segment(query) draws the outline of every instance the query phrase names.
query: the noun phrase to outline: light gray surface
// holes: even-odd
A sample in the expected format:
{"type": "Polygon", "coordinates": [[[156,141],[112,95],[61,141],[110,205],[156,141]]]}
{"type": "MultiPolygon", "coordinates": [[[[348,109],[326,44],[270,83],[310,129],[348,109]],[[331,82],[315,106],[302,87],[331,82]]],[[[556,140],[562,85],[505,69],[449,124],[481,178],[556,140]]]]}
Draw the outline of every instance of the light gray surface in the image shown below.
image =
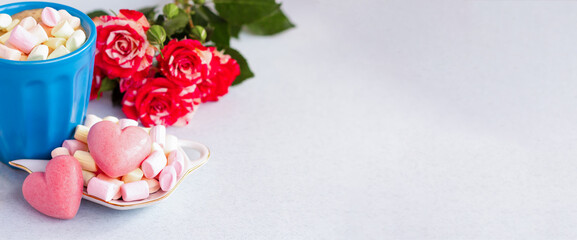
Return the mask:
{"type": "MultiPolygon", "coordinates": [[[[275,37],[243,36],[232,44],[246,55],[257,77],[233,89],[219,102],[202,105],[191,124],[184,128],[169,128],[169,132],[181,137],[203,142],[210,147],[213,156],[206,165],[190,176],[166,202],[144,209],[117,212],[84,200],[75,219],[66,221],[52,219],[39,214],[23,200],[20,187],[27,174],[0,165],[0,232],[9,238],[136,237],[163,239],[170,237],[204,239],[577,239],[577,126],[577,1],[284,1],[283,8],[298,27],[275,37]]],[[[62,1],[86,10],[102,7],[113,9],[146,6],[158,1],[62,1]]],[[[90,114],[123,116],[119,108],[112,108],[107,99],[89,104],[90,114]]]]}

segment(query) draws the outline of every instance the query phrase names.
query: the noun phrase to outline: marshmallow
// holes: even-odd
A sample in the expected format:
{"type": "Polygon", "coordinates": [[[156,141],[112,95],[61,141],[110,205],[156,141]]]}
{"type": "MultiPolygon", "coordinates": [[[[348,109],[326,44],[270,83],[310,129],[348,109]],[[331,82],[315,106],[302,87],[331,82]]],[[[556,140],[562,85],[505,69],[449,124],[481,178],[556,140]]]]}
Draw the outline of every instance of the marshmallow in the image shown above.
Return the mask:
{"type": "Polygon", "coordinates": [[[120,119],[118,123],[119,123],[121,129],[123,129],[129,126],[138,126],[138,122],[132,119],[128,119],[124,118],[122,119],[120,119]]]}
{"type": "Polygon", "coordinates": [[[120,190],[122,195],[122,199],[125,201],[132,201],[146,199],[149,195],[149,187],[146,181],[140,180],[142,181],[138,181],[124,184],[120,187],[120,190]]]}
{"type": "Polygon", "coordinates": [[[54,158],[58,156],[65,155],[70,155],[69,150],[63,147],[57,147],[59,148],[55,148],[51,153],[51,157],[54,158]]]}
{"type": "Polygon", "coordinates": [[[90,153],[86,151],[79,150],[75,152],[73,156],[78,160],[83,170],[89,171],[92,172],[96,172],[97,170],[97,166],[93,158],[90,153]]]}
{"type": "Polygon", "coordinates": [[[62,38],[48,38],[48,40],[44,42],[44,46],[45,45],[54,50],[63,45],[66,43],[66,39],[62,38]]]}
{"type": "Polygon", "coordinates": [[[22,54],[21,52],[17,50],[4,45],[0,44],[0,58],[11,60],[18,60],[21,58],[22,54]]]}
{"type": "Polygon", "coordinates": [[[117,185],[111,182],[103,180],[97,177],[92,177],[87,185],[87,192],[88,194],[99,198],[107,202],[113,199],[113,198],[119,191],[120,187],[117,185]]]}
{"type": "Polygon", "coordinates": [[[158,191],[160,189],[160,185],[158,181],[159,180],[153,179],[143,178],[142,180],[147,182],[148,184],[149,189],[149,193],[153,193],[158,191]]]}
{"type": "Polygon", "coordinates": [[[1,44],[5,44],[8,40],[11,34],[11,30],[10,32],[8,32],[0,36],[0,42],[1,44]]]}
{"type": "Polygon", "coordinates": [[[164,168],[160,174],[159,179],[159,183],[163,191],[168,191],[173,188],[176,184],[177,180],[177,174],[175,168],[171,165],[169,165],[164,168]]]}
{"type": "Polygon", "coordinates": [[[10,31],[20,23],[20,20],[18,19],[13,19],[11,24],[7,27],[5,29],[6,31],[10,31]]]}
{"type": "Polygon", "coordinates": [[[88,151],[88,147],[86,143],[73,139],[68,139],[70,140],[65,140],[61,146],[67,149],[68,149],[70,155],[74,155],[76,151],[80,150],[84,151],[88,151]]]}
{"type": "Polygon", "coordinates": [[[12,23],[12,19],[10,15],[6,14],[0,14],[0,29],[3,29],[8,27],[12,23]]]}
{"type": "Polygon", "coordinates": [[[64,38],[68,38],[69,37],[74,33],[74,28],[67,22],[69,21],[62,21],[59,23],[52,29],[51,34],[56,37],[64,38]]]}
{"type": "Polygon", "coordinates": [[[122,179],[125,183],[136,182],[134,181],[139,181],[141,180],[143,176],[143,172],[140,168],[136,168],[136,169],[123,176],[122,179]]]}
{"type": "Polygon", "coordinates": [[[85,33],[81,30],[76,30],[68,39],[66,43],[66,48],[71,52],[77,50],[79,47],[83,45],[86,39],[86,37],[85,33]]]}
{"type": "Polygon", "coordinates": [[[165,167],[167,163],[167,159],[163,152],[164,151],[155,151],[152,153],[142,162],[141,167],[146,178],[153,178],[165,167]]]}
{"type": "Polygon", "coordinates": [[[164,148],[165,154],[167,154],[177,149],[178,145],[178,139],[176,136],[169,134],[167,134],[165,139],[165,143],[164,148]]]}
{"type": "Polygon", "coordinates": [[[112,116],[107,116],[102,119],[102,120],[106,121],[110,121],[116,123],[120,122],[118,121],[120,120],[116,117],[112,116]]]}
{"type": "Polygon", "coordinates": [[[156,151],[160,151],[164,152],[163,148],[157,143],[155,142],[152,143],[151,153],[156,151]]]}
{"type": "Polygon", "coordinates": [[[38,43],[42,43],[48,40],[48,36],[46,32],[43,27],[39,24],[37,24],[29,30],[30,33],[37,37],[38,41],[38,43]]]}
{"type": "Polygon", "coordinates": [[[50,27],[54,27],[55,26],[60,22],[61,18],[61,16],[59,12],[53,8],[49,7],[45,7],[42,12],[41,15],[41,19],[43,23],[50,27]]]}
{"type": "Polygon", "coordinates": [[[181,151],[177,150],[171,151],[168,156],[167,166],[168,165],[172,165],[174,167],[177,174],[177,177],[179,177],[183,174],[185,166],[185,160],[184,155],[181,151]]]}
{"type": "Polygon", "coordinates": [[[94,177],[95,177],[95,173],[83,170],[82,169],[82,173],[84,184],[84,186],[87,186],[90,180],[94,177]]]}
{"type": "Polygon", "coordinates": [[[150,136],[153,142],[155,142],[159,144],[164,148],[166,136],[166,127],[163,125],[155,125],[157,126],[153,126],[150,131],[150,136]]]}
{"type": "MultiPolygon", "coordinates": [[[[57,48],[49,55],[47,59],[51,59],[63,56],[70,53],[70,51],[68,51],[68,49],[61,45],[57,48]]],[[[84,126],[83,126],[83,127],[87,128],[84,126]]],[[[87,129],[88,131],[88,128],[87,129]]]]}
{"type": "Polygon", "coordinates": [[[39,43],[37,37],[32,34],[22,27],[23,26],[18,25],[13,29],[11,34],[7,42],[18,49],[27,54],[39,43]]]}
{"type": "Polygon", "coordinates": [[[119,199],[121,196],[120,190],[120,186],[124,184],[124,182],[119,180],[115,178],[112,178],[105,174],[101,173],[97,175],[97,178],[115,184],[118,188],[115,193],[112,199],[119,199]]]}
{"type": "MultiPolygon", "coordinates": [[[[89,130],[89,128],[83,125],[77,125],[74,136],[75,139],[84,143],[87,143],[87,138],[89,130]]],[[[51,57],[56,51],[56,50],[51,54],[49,55],[48,59],[51,59],[50,55],[51,57]]],[[[60,48],[61,47],[57,48],[60,49],[60,48]]]]}
{"type": "Polygon", "coordinates": [[[84,123],[85,127],[86,126],[89,128],[93,126],[96,123],[102,121],[102,119],[101,118],[97,116],[92,114],[87,114],[84,123]]]}
{"type": "Polygon", "coordinates": [[[72,28],[76,29],[80,27],[80,23],[81,23],[80,19],[71,15],[65,10],[59,10],[58,13],[60,14],[61,18],[62,19],[68,21],[72,28]]]}
{"type": "Polygon", "coordinates": [[[29,30],[38,24],[36,20],[32,17],[29,16],[22,19],[18,25],[23,27],[24,29],[29,30]]]}
{"type": "Polygon", "coordinates": [[[27,61],[35,61],[46,60],[48,56],[49,52],[49,48],[47,46],[43,45],[37,45],[30,53],[27,59],[27,61]]]}

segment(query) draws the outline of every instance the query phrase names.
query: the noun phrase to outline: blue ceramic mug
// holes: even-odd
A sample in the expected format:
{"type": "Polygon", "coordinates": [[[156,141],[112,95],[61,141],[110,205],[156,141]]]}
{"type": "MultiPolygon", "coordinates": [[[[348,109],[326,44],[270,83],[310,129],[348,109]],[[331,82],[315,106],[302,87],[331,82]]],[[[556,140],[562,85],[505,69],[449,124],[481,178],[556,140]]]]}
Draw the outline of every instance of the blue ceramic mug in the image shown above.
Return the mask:
{"type": "Polygon", "coordinates": [[[34,159],[50,159],[50,154],[53,149],[60,146],[65,139],[72,138],[76,124],[81,124],[84,118],[89,99],[93,73],[96,36],[96,28],[92,20],[84,13],[68,6],[55,3],[43,2],[19,2],[0,6],[0,13],[5,13],[11,15],[27,10],[51,7],[57,10],[64,9],[72,15],[81,19],[81,25],[87,34],[87,39],[83,46],[71,53],[57,58],[40,61],[16,61],[0,59],[0,161],[6,163],[11,160],[27,158],[34,159]]]}

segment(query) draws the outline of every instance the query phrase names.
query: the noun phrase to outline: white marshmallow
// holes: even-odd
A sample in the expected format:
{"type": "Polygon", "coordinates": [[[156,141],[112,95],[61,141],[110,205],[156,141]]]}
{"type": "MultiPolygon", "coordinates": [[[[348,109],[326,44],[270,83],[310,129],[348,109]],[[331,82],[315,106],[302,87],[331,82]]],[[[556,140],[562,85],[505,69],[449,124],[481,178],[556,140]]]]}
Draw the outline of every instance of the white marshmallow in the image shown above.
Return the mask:
{"type": "Polygon", "coordinates": [[[167,163],[167,159],[166,156],[163,151],[156,151],[152,153],[141,163],[141,168],[146,178],[153,178],[165,167],[167,163]]]}
{"type": "Polygon", "coordinates": [[[11,34],[11,30],[10,32],[8,32],[4,34],[1,36],[0,37],[0,43],[5,44],[8,40],[11,34]]]}
{"type": "Polygon", "coordinates": [[[75,51],[76,50],[81,46],[83,45],[86,39],[86,37],[85,33],[81,30],[76,30],[68,39],[66,43],[66,48],[71,52],[75,51]]]}
{"type": "Polygon", "coordinates": [[[155,125],[157,126],[153,126],[150,131],[150,136],[153,142],[155,142],[164,147],[165,143],[166,135],[166,127],[163,125],[155,125]]]}
{"type": "Polygon", "coordinates": [[[70,53],[68,50],[68,49],[61,45],[50,54],[47,59],[51,59],[63,56],[70,53]]]}
{"type": "Polygon", "coordinates": [[[7,26],[5,30],[10,31],[21,22],[20,21],[19,19],[13,19],[11,24],[8,27],[7,26]]]}
{"type": "Polygon", "coordinates": [[[116,117],[112,116],[107,116],[105,117],[101,120],[106,121],[110,121],[116,123],[120,122],[118,121],[120,120],[116,117]]]}
{"type": "Polygon", "coordinates": [[[151,153],[157,151],[165,152],[164,151],[164,150],[158,143],[154,142],[152,144],[151,153]]]}
{"type": "Polygon", "coordinates": [[[69,21],[62,21],[59,23],[52,29],[51,34],[56,37],[64,38],[68,38],[69,37],[73,34],[75,30],[74,29],[68,22],[69,21]]]}
{"type": "Polygon", "coordinates": [[[31,34],[32,34],[37,37],[38,41],[38,43],[42,43],[48,40],[48,36],[46,32],[43,27],[39,24],[37,24],[29,30],[31,34]]]}
{"type": "Polygon", "coordinates": [[[136,120],[124,118],[122,119],[120,119],[118,123],[119,124],[121,129],[123,129],[129,126],[138,126],[138,122],[136,120]]]}
{"type": "Polygon", "coordinates": [[[16,60],[16,61],[20,60],[21,57],[23,53],[18,50],[8,47],[4,45],[0,44],[0,58],[11,60],[16,60]]]}
{"type": "Polygon", "coordinates": [[[43,45],[37,45],[30,53],[28,57],[27,61],[35,61],[46,60],[48,56],[49,52],[49,48],[47,46],[43,45]]]}
{"type": "Polygon", "coordinates": [[[32,17],[29,16],[22,19],[18,25],[23,27],[24,29],[29,30],[38,24],[36,20],[32,17]]]}
{"type": "Polygon", "coordinates": [[[166,137],[164,149],[166,155],[167,154],[177,149],[178,145],[178,139],[176,136],[169,134],[167,134],[166,137]]]}
{"type": "Polygon", "coordinates": [[[122,192],[122,197],[123,201],[133,201],[137,200],[146,199],[149,195],[149,187],[147,181],[141,180],[137,181],[123,184],[120,188],[121,194],[122,192]]]}
{"type": "Polygon", "coordinates": [[[67,20],[71,27],[72,27],[75,29],[79,28],[81,22],[79,18],[71,15],[65,10],[62,9],[57,12],[60,14],[62,20],[67,20]]]}
{"type": "Polygon", "coordinates": [[[0,29],[2,29],[6,28],[12,23],[12,19],[10,15],[6,14],[0,14],[0,29]]]}
{"type": "Polygon", "coordinates": [[[97,116],[92,114],[87,114],[85,120],[84,125],[89,128],[95,124],[103,120],[101,118],[97,116]]]}
{"type": "Polygon", "coordinates": [[[60,46],[65,44],[66,43],[66,39],[62,38],[48,38],[48,40],[44,42],[44,46],[45,45],[52,49],[56,49],[60,46]]]}

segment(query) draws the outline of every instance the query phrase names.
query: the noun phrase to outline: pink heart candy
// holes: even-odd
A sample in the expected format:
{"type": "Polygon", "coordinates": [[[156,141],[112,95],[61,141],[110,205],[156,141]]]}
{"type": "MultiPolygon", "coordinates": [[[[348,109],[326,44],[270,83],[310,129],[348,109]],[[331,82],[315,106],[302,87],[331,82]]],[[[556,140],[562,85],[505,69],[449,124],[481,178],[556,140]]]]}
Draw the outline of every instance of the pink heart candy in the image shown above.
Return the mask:
{"type": "Polygon", "coordinates": [[[151,150],[152,140],[145,130],[135,126],[131,126],[121,129],[119,125],[110,121],[102,121],[93,125],[89,131],[87,141],[90,152],[100,170],[112,178],[116,178],[124,175],[139,167],[143,160],[150,154],[151,150]]]}
{"type": "Polygon", "coordinates": [[[22,191],[25,199],[32,207],[42,213],[55,218],[66,219],[70,219],[75,216],[79,208],[82,197],[83,185],[82,171],[78,160],[71,156],[58,156],[47,163],[45,172],[35,172],[30,174],[25,180],[22,187],[22,191]]]}

